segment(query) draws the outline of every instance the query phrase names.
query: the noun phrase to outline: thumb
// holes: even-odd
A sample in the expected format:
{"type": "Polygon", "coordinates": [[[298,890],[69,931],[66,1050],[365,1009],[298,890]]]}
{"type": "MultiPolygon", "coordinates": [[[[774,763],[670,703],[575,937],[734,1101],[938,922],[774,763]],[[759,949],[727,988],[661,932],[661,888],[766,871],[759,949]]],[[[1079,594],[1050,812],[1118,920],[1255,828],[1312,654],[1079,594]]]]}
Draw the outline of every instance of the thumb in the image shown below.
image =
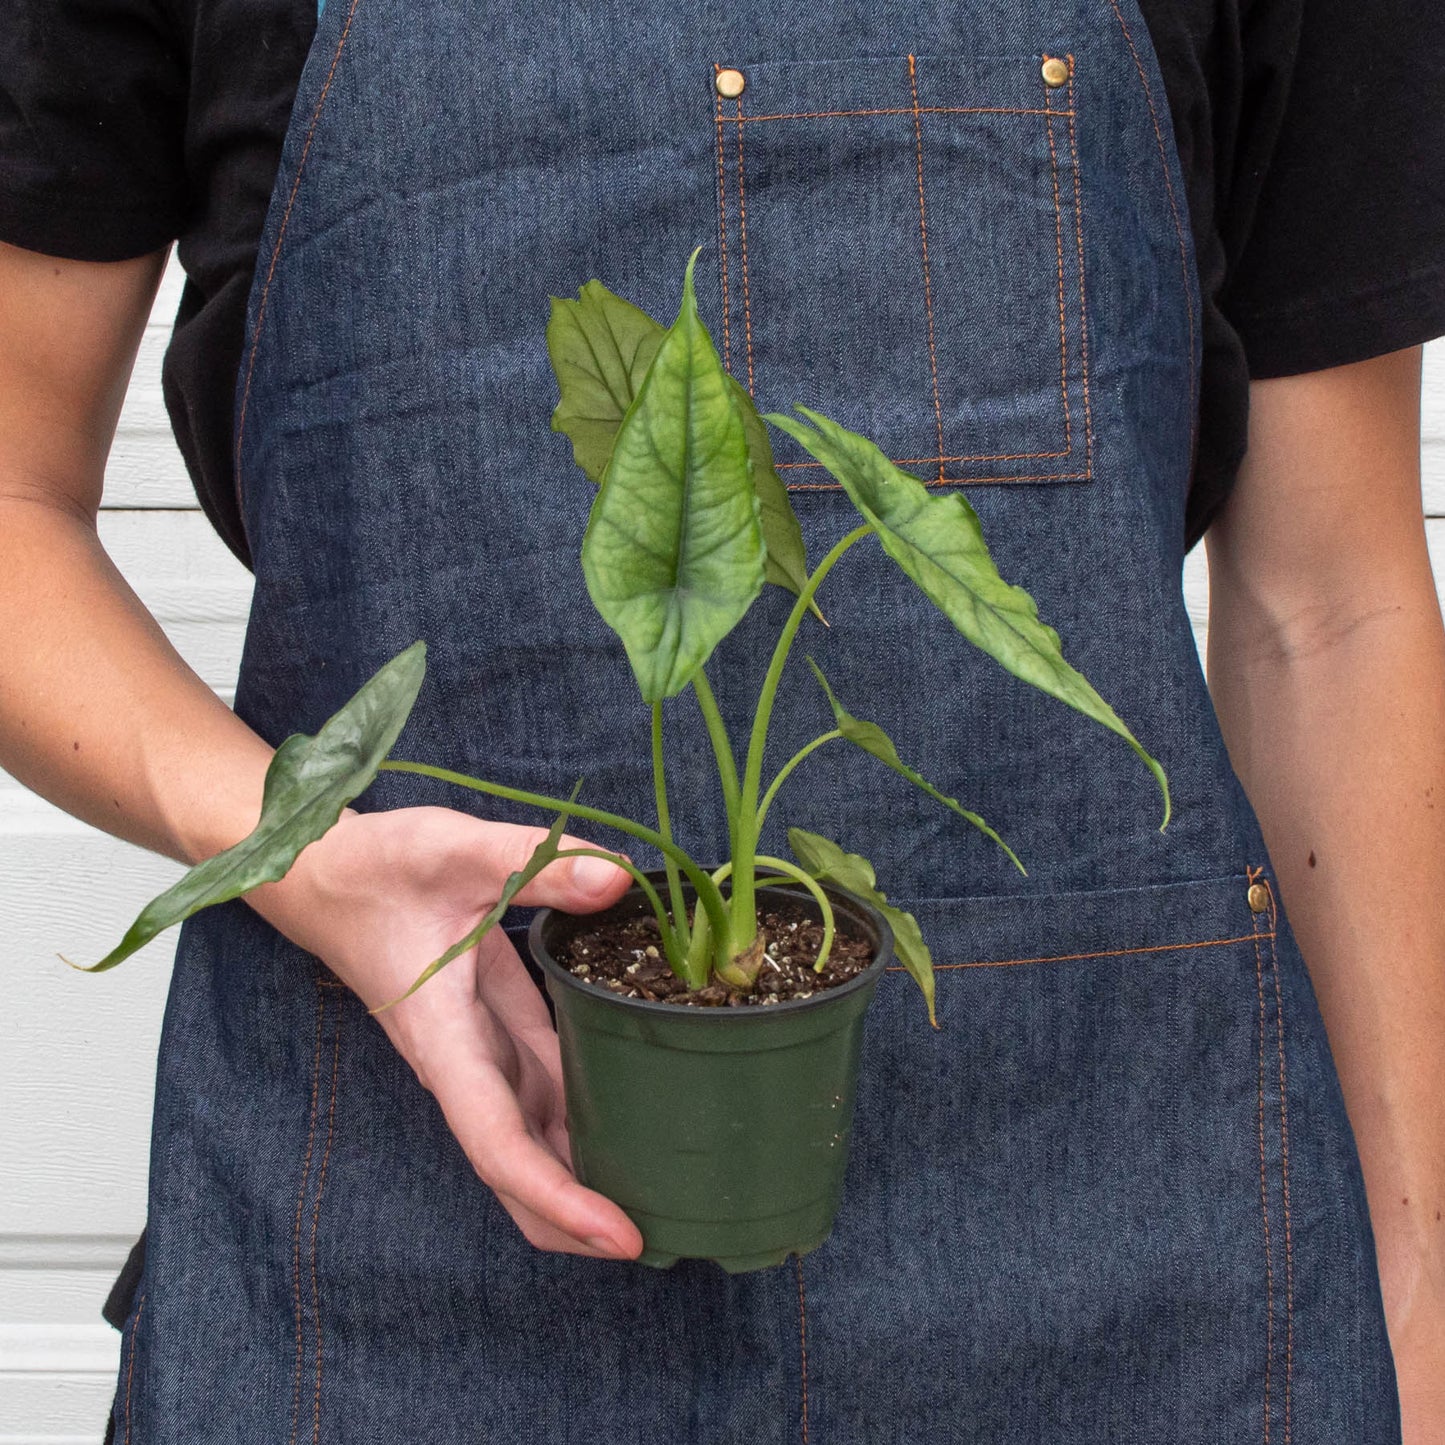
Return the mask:
{"type": "MultiPolygon", "coordinates": [[[[522,889],[514,901],[520,906],[548,906],[571,912],[589,912],[609,906],[618,900],[631,884],[630,875],[622,868],[604,858],[588,856],[555,860],[522,889]]],[[[493,857],[501,878],[524,867],[534,850],[546,838],[545,830],[520,827],[506,827],[506,838],[496,838],[497,850],[493,857]]],[[[585,839],[565,834],[558,846],[564,851],[598,846],[585,839]]]]}

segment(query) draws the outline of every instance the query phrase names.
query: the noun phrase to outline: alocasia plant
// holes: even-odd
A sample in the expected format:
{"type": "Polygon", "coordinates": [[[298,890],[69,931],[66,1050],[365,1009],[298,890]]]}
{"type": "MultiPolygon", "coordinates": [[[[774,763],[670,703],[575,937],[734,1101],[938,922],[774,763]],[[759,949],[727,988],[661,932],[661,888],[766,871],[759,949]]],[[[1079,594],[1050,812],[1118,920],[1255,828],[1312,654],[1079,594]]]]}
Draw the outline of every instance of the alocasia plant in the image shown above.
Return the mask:
{"type": "Polygon", "coordinates": [[[811,892],[824,920],[818,971],[825,965],[835,925],[823,881],[862,896],[889,918],[899,959],[918,982],[934,1022],[932,963],[917,922],[878,891],[871,863],[832,840],[793,827],[788,833],[793,861],[759,854],[760,831],[784,781],[820,747],[842,740],[866,752],[997,843],[1022,872],[1022,864],[986,821],[909,767],[884,729],[849,712],[810,657],[835,725],[799,749],[765,785],[763,771],[774,701],[792,645],[825,580],[848,550],[872,538],[964,637],[1014,675],[1122,736],[1155,775],[1170,817],[1165,773],[1088,681],[1065,660],[1058,635],[1040,619],[1033,598],[1001,577],[987,549],[978,517],[961,492],[931,490],[893,464],[872,442],[799,405],[796,415],[759,415],[749,394],[726,371],[697,310],[693,282],[696,252],[687,266],[680,312],[668,328],[591,280],[574,300],[554,300],[546,341],[561,393],[552,426],[571,438],[576,463],[598,487],[580,554],[591,600],[622,643],[651,718],[656,819],[649,825],[571,799],[558,799],[418,762],[385,759],[412,708],[424,675],[424,644],[416,643],[385,666],[313,737],[289,737],[271,764],[260,823],[247,840],[198,866],[146,908],[122,941],[95,969],[111,968],[169,924],[284,874],[303,847],[321,836],[381,769],[417,773],[558,813],[551,831],[476,928],[423,970],[410,992],[494,927],[523,885],[553,859],[583,853],[609,857],[627,869],[648,895],[670,967],[693,989],[715,978],[734,989],[751,990],[763,960],[754,896],[760,878],[787,878],[811,892]],[[728,822],[729,859],[710,873],[678,846],[669,823],[661,704],[691,687],[712,744],[728,822]],[[774,648],[754,710],[742,768],[704,671],[711,654],[743,618],[768,582],[786,588],[796,599],[774,648]],[[809,571],[802,532],[772,458],[766,423],[790,435],[837,479],[861,520],[809,571]],[[570,817],[610,825],[658,849],[665,863],[667,900],[630,861],[600,849],[559,849],[562,828],[570,817]],[[684,905],[683,878],[696,890],[694,915],[684,905]]]}

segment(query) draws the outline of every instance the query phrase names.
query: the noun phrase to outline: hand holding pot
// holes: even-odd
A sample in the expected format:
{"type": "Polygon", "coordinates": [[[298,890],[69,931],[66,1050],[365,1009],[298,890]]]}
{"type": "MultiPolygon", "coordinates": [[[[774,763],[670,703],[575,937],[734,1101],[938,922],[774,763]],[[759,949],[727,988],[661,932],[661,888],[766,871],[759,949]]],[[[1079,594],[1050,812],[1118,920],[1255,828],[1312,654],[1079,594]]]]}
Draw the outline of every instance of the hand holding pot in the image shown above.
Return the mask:
{"type": "MultiPolygon", "coordinates": [[[[604,1257],[636,1257],[642,1238],[620,1207],[578,1183],[571,1170],[558,1040],[543,998],[501,928],[494,929],[417,992],[376,1017],[436,1101],[470,1161],[532,1244],[542,1249],[604,1257]]],[[[305,850],[286,878],[249,894],[252,906],[295,943],[320,957],[372,1009],[402,996],[424,965],[473,928],[544,836],[544,830],[479,820],[448,809],[426,807],[371,814],[346,813],[328,834],[305,850]]],[[[604,860],[583,858],[552,863],[515,901],[584,913],[613,903],[630,884],[627,874],[604,860]]],[[[564,846],[588,846],[570,838],[564,846]]]]}

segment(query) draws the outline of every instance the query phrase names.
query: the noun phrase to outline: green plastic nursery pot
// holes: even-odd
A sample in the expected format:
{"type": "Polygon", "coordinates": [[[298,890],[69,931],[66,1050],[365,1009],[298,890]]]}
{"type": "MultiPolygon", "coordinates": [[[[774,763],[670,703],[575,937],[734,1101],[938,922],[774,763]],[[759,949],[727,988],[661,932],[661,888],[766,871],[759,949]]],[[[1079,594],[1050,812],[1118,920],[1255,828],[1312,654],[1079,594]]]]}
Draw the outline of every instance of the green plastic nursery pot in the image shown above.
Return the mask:
{"type": "MultiPolygon", "coordinates": [[[[608,911],[579,917],[543,909],[532,921],[528,942],[556,1009],[574,1169],[580,1181],[616,1202],[637,1225],[646,1243],[639,1262],[665,1268],[682,1258],[711,1259],[733,1274],[775,1265],[824,1243],[839,1207],[847,1158],[865,1011],[892,956],[892,931],[878,913],[852,894],[827,886],[839,930],[870,941],[876,953],[867,969],[840,986],[771,1006],[697,1007],[626,998],[571,975],[553,956],[575,932],[649,911],[645,896],[635,887],[608,911]]],[[[758,904],[817,914],[809,895],[784,885],[758,888],[758,904]]]]}

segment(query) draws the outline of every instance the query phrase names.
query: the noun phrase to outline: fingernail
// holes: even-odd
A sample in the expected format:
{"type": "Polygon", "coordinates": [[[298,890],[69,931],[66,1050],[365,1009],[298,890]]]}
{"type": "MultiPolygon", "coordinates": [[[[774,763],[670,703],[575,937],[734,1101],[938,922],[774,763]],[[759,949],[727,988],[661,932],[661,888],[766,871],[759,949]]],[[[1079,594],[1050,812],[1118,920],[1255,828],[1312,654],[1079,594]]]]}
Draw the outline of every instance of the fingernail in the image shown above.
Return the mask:
{"type": "Polygon", "coordinates": [[[612,891],[615,887],[619,870],[617,866],[604,859],[593,857],[582,857],[572,861],[572,883],[581,894],[597,896],[612,891]]]}
{"type": "Polygon", "coordinates": [[[585,1241],[590,1247],[611,1257],[622,1257],[623,1251],[615,1240],[599,1236],[587,1237],[585,1241]]]}

